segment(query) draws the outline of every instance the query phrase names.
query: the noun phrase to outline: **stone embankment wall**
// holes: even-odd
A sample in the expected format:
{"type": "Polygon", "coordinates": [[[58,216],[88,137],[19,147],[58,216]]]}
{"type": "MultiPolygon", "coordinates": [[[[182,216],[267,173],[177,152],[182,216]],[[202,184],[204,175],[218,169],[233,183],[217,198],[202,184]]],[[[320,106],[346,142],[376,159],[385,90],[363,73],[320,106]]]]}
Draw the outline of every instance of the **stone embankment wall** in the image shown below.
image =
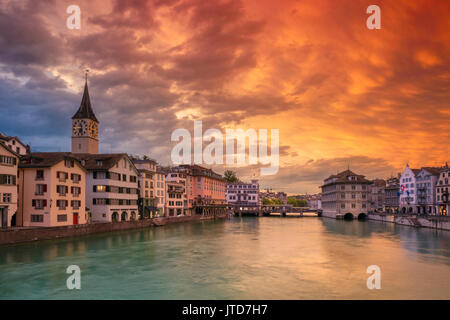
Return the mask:
{"type": "Polygon", "coordinates": [[[385,222],[394,223],[401,225],[405,225],[415,227],[421,227],[437,229],[444,230],[450,230],[450,218],[448,217],[435,216],[425,217],[413,215],[393,215],[373,214],[369,214],[368,217],[369,220],[373,220],[385,222]]]}
{"type": "MultiPolygon", "coordinates": [[[[130,221],[101,223],[56,227],[11,228],[5,229],[0,229],[0,245],[4,245],[36,241],[82,236],[101,233],[106,233],[125,230],[147,228],[155,225],[152,220],[138,220],[136,221],[130,221]]],[[[159,225],[162,225],[192,221],[209,220],[217,218],[224,218],[226,215],[212,216],[204,217],[200,215],[194,215],[192,216],[169,217],[159,218],[159,225]]]]}

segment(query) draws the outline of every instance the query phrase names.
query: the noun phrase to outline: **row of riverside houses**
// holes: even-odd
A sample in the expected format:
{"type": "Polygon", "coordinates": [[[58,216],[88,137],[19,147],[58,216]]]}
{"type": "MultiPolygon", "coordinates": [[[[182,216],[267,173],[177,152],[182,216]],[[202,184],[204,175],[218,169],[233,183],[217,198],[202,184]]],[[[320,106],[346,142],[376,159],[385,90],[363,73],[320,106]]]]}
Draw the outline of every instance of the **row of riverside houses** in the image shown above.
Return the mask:
{"type": "Polygon", "coordinates": [[[419,169],[411,169],[408,164],[404,171],[396,177],[392,177],[386,180],[379,179],[369,180],[363,176],[347,170],[326,178],[322,187],[322,208],[324,216],[336,218],[364,218],[369,213],[410,214],[447,216],[450,208],[449,193],[450,168],[447,164],[441,167],[423,167],[419,169]]]}
{"type": "Polygon", "coordinates": [[[117,222],[168,216],[202,214],[202,210],[196,210],[199,205],[222,205],[226,203],[226,184],[223,177],[209,169],[196,165],[186,165],[170,168],[161,167],[155,160],[134,158],[125,153],[98,154],[98,121],[93,110],[86,81],[80,106],[72,119],[72,152],[33,152],[16,137],[9,137],[0,133],[0,227],[18,226],[23,227],[47,227],[106,222],[117,222]]]}

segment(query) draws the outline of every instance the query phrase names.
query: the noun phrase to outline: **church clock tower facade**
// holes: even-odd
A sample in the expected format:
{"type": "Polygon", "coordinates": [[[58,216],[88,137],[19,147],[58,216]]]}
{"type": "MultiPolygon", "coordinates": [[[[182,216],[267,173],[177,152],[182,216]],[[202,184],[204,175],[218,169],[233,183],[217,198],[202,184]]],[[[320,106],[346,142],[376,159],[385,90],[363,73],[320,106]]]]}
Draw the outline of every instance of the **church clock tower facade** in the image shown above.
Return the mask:
{"type": "Polygon", "coordinates": [[[98,154],[98,126],[99,122],[94,113],[91,104],[88,90],[87,79],[86,80],[82,100],[78,110],[72,118],[72,153],[94,154],[98,154]]]}

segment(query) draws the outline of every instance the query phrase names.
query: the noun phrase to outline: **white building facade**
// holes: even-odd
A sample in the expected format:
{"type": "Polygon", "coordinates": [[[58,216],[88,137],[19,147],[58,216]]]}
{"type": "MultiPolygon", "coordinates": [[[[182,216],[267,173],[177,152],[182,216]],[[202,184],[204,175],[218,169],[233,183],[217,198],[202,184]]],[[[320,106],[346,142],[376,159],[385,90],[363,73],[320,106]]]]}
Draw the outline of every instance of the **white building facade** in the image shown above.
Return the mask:
{"type": "Polygon", "coordinates": [[[399,212],[403,214],[410,213],[408,214],[417,213],[417,199],[416,194],[417,196],[416,183],[416,175],[421,170],[417,169],[411,169],[408,164],[407,165],[400,178],[400,188],[399,193],[400,191],[399,204],[399,212]]]}
{"type": "Polygon", "coordinates": [[[437,211],[436,192],[436,185],[438,178],[439,180],[440,169],[436,168],[424,167],[417,173],[416,177],[416,181],[417,213],[419,214],[436,215],[437,211]]]}
{"type": "Polygon", "coordinates": [[[258,180],[251,180],[251,183],[236,182],[238,183],[226,183],[226,199],[227,203],[232,205],[239,206],[243,206],[247,207],[251,206],[257,207],[259,203],[259,185],[258,180]]]}
{"type": "Polygon", "coordinates": [[[89,210],[92,222],[113,222],[134,220],[138,220],[138,199],[139,195],[138,182],[138,177],[139,173],[127,154],[99,154],[95,155],[87,154],[72,154],[78,158],[87,170],[86,179],[86,206],[89,210]]]}

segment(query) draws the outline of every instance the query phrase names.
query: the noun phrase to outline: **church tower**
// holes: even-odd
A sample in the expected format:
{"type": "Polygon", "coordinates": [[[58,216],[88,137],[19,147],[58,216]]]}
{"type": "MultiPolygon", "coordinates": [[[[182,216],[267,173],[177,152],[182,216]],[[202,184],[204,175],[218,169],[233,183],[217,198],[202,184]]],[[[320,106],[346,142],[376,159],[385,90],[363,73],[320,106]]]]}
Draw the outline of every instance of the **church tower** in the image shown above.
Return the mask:
{"type": "Polygon", "coordinates": [[[86,78],[83,96],[79,109],[72,118],[72,153],[79,153],[98,154],[98,121],[93,111],[90,100],[87,81],[87,73],[86,78]]]}

